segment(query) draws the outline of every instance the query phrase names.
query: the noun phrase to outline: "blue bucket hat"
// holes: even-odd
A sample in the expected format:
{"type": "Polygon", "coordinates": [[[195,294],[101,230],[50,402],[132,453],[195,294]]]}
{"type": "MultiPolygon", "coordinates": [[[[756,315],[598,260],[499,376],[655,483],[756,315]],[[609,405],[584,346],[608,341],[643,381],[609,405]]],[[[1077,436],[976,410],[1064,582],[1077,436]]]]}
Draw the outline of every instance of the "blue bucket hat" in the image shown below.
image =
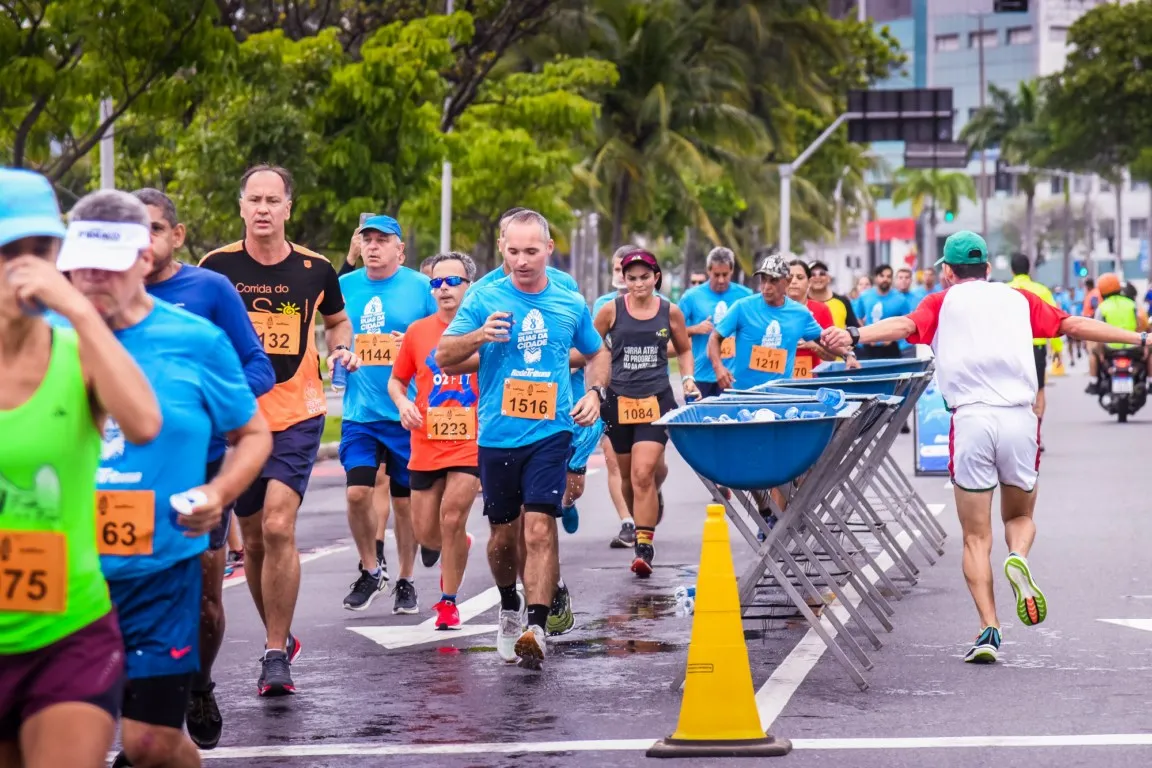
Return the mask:
{"type": "Polygon", "coordinates": [[[54,191],[49,181],[39,173],[20,169],[0,168],[0,247],[27,237],[45,236],[64,239],[66,231],[54,191]]]}

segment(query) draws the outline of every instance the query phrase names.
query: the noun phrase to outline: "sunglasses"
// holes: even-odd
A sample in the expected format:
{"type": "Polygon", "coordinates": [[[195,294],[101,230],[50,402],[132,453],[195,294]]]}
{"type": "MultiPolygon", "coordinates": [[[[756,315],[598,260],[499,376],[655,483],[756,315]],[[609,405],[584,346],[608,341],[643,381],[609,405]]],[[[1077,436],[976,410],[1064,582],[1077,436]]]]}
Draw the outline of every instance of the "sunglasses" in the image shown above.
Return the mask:
{"type": "Polygon", "coordinates": [[[450,277],[436,278],[431,278],[430,283],[432,289],[438,289],[446,284],[450,287],[456,287],[466,282],[471,282],[464,277],[456,276],[448,276],[450,277]]]}

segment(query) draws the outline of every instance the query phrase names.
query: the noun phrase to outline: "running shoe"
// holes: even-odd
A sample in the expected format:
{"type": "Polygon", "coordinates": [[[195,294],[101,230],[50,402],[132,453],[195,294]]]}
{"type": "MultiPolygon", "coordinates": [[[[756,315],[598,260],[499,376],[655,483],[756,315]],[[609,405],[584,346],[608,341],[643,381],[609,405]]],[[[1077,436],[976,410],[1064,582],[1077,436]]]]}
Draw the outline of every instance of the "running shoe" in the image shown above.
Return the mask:
{"type": "Polygon", "coordinates": [[[359,578],[350,585],[351,592],[343,599],[343,607],[348,610],[355,611],[363,611],[369,608],[375,597],[387,588],[387,580],[382,570],[379,576],[373,576],[369,571],[361,570],[359,578]]]}
{"type": "Polygon", "coordinates": [[[428,548],[421,545],[419,549],[420,549],[421,560],[424,567],[429,568],[434,567],[439,560],[442,552],[439,550],[428,548]]]}
{"type": "Polygon", "coordinates": [[[290,672],[289,657],[284,651],[270,650],[265,652],[264,656],[261,661],[262,669],[258,682],[258,694],[262,697],[275,697],[295,694],[296,690],[290,672]]]}
{"type": "Polygon", "coordinates": [[[964,661],[968,663],[988,664],[995,663],[998,659],[998,653],[1002,640],[1000,628],[986,627],[980,634],[971,649],[965,654],[964,661]]]}
{"type": "Polygon", "coordinates": [[[552,600],[545,628],[548,635],[562,635],[572,630],[574,626],[574,619],[571,596],[568,587],[558,587],[552,600]]]}
{"type": "Polygon", "coordinates": [[[205,690],[200,691],[192,690],[186,711],[186,723],[189,736],[198,748],[204,750],[211,750],[217,746],[222,732],[222,718],[214,694],[214,682],[205,690]]]}
{"type": "Polygon", "coordinates": [[[234,573],[235,569],[234,565],[230,563],[226,563],[224,571],[224,576],[226,577],[230,576],[234,573]]]}
{"type": "Polygon", "coordinates": [[[1023,625],[1034,626],[1044,621],[1047,613],[1045,596],[1033,580],[1027,560],[1022,556],[1011,552],[1004,564],[1005,573],[1012,586],[1017,601],[1016,612],[1023,625]]]}
{"type": "Polygon", "coordinates": [[[449,601],[441,600],[432,607],[436,615],[435,624],[436,629],[441,631],[454,630],[460,630],[461,622],[459,611],[456,603],[449,601]]]}
{"type": "Polygon", "coordinates": [[[523,632],[515,643],[514,649],[518,665],[524,668],[534,670],[541,670],[544,661],[546,649],[545,632],[540,626],[531,625],[523,632]]]}
{"type": "Polygon", "coordinates": [[[518,639],[523,632],[526,624],[526,601],[523,595],[518,594],[519,606],[518,610],[507,610],[501,609],[499,613],[496,649],[500,658],[507,663],[515,663],[517,659],[516,647],[518,639]]]}
{"type": "Polygon", "coordinates": [[[641,578],[646,578],[650,576],[653,571],[652,565],[652,561],[654,557],[654,549],[652,545],[648,544],[637,544],[635,547],[635,557],[631,567],[632,572],[641,578]]]}
{"type": "Polygon", "coordinates": [[[620,531],[610,542],[610,547],[624,549],[633,548],[636,543],[636,535],[634,523],[630,520],[622,523],[620,531]]]}
{"type": "Polygon", "coordinates": [[[286,649],[289,663],[291,664],[296,662],[302,653],[302,645],[294,635],[289,631],[286,644],[287,648],[286,649]]]}
{"type": "Polygon", "coordinates": [[[418,613],[417,593],[414,584],[410,581],[402,578],[397,580],[393,593],[395,596],[395,600],[393,610],[393,614],[404,614],[409,615],[418,613]]]}
{"type": "Polygon", "coordinates": [[[577,509],[574,505],[567,507],[562,506],[562,522],[564,530],[569,534],[573,534],[577,532],[579,525],[579,514],[577,509]]]}
{"type": "Polygon", "coordinates": [[[112,764],[112,768],[132,768],[132,764],[128,759],[123,751],[120,751],[116,756],[112,764]]]}

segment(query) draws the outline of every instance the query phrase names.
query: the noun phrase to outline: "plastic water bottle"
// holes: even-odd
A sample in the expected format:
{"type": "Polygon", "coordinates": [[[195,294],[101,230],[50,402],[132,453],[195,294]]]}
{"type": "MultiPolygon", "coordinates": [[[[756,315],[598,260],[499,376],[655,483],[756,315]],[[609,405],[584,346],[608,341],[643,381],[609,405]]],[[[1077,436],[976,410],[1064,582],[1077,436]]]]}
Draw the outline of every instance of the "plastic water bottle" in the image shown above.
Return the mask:
{"type": "Polygon", "coordinates": [[[721,423],[734,423],[736,420],[726,414],[722,414],[718,417],[717,421],[721,423]]]}
{"type": "Polygon", "coordinates": [[[747,422],[753,420],[754,416],[753,412],[746,408],[745,408],[738,411],[737,415],[740,421],[747,422]]]}
{"type": "Polygon", "coordinates": [[[694,614],[695,586],[693,585],[689,588],[682,587],[676,590],[676,605],[675,612],[678,617],[686,617],[694,614]]]}
{"type": "Polygon", "coordinates": [[[345,391],[348,372],[346,367],[340,359],[336,359],[331,374],[331,388],[333,392],[341,392],[345,391]]]}
{"type": "Polygon", "coordinates": [[[716,423],[716,419],[711,416],[704,416],[702,419],[702,423],[713,424],[711,423],[716,423]]]}
{"type": "Polygon", "coordinates": [[[768,422],[776,420],[776,416],[775,412],[767,408],[761,408],[756,411],[754,415],[755,422],[768,422]]]}
{"type": "Polygon", "coordinates": [[[173,494],[168,498],[172,514],[170,516],[171,521],[177,526],[181,526],[180,516],[191,515],[196,508],[207,503],[208,498],[201,490],[190,490],[179,493],[173,494]]]}
{"type": "Polygon", "coordinates": [[[787,409],[784,414],[785,419],[795,419],[799,417],[800,411],[796,406],[792,406],[787,409]]]}
{"type": "Polygon", "coordinates": [[[696,595],[696,584],[685,586],[680,586],[675,590],[674,595],[677,601],[685,600],[690,597],[694,599],[696,595]]]}
{"type": "Polygon", "coordinates": [[[804,419],[821,418],[825,416],[824,412],[813,410],[806,410],[801,414],[801,418],[804,419]]]}
{"type": "Polygon", "coordinates": [[[827,388],[821,388],[817,390],[816,398],[819,402],[832,409],[837,410],[841,409],[846,403],[846,396],[842,390],[827,388]]]}

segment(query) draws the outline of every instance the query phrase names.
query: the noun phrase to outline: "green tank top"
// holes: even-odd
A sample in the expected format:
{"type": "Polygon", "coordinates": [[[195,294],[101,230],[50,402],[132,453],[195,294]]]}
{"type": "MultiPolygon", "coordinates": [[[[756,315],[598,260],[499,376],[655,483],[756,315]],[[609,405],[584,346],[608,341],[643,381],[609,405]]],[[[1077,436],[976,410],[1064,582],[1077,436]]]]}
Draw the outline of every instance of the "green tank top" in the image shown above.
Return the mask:
{"type": "MultiPolygon", "coordinates": [[[[1125,330],[1135,331],[1138,325],[1138,312],[1135,302],[1125,296],[1118,294],[1114,294],[1101,301],[1098,308],[1101,320],[1109,325],[1125,330]]],[[[1108,343],[1108,347],[1114,349],[1124,348],[1130,345],[1119,343],[1108,343]]]]}
{"type": "Polygon", "coordinates": [[[102,574],[97,549],[95,513],[95,484],[102,437],[94,423],[79,357],[79,340],[73,330],[54,329],[50,361],[43,382],[27,401],[13,410],[0,410],[0,540],[0,655],[20,654],[46,647],[105,616],[111,609],[108,589],[102,574]]]}

